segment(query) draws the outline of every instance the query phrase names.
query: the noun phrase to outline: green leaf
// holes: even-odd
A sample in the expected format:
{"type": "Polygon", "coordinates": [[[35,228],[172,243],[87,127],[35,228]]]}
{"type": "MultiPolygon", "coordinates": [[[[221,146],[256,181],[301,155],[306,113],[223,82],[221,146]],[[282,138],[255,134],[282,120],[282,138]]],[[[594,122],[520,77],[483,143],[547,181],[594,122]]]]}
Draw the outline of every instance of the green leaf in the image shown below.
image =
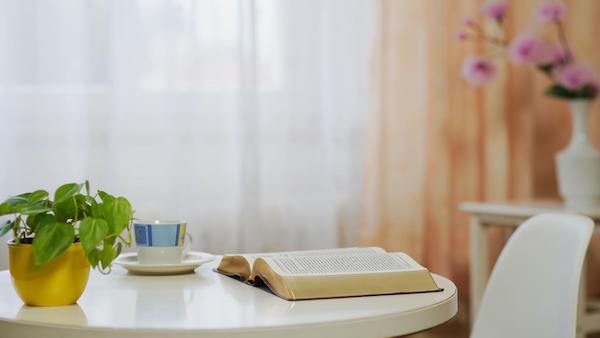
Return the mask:
{"type": "Polygon", "coordinates": [[[108,245],[105,245],[100,255],[100,259],[103,269],[105,269],[110,266],[115,257],[115,250],[112,246],[108,245]]]}
{"type": "Polygon", "coordinates": [[[558,84],[552,84],[545,92],[545,94],[549,96],[566,99],[572,99],[577,98],[577,93],[566,88],[558,84]]]}
{"type": "Polygon", "coordinates": [[[97,249],[93,249],[92,251],[87,254],[87,257],[88,261],[93,268],[96,268],[100,260],[101,256],[101,251],[97,249]]]}
{"type": "Polygon", "coordinates": [[[92,198],[88,196],[80,194],[78,194],[74,196],[78,209],[78,218],[81,219],[88,216],[91,216],[91,206],[89,202],[92,198]]]}
{"type": "Polygon", "coordinates": [[[91,215],[91,210],[90,201],[94,201],[92,197],[80,194],[75,194],[69,199],[62,201],[58,203],[54,203],[52,207],[56,215],[58,220],[63,222],[80,220],[85,217],[91,215]]]}
{"type": "Polygon", "coordinates": [[[592,85],[585,85],[580,89],[575,91],[568,89],[564,87],[559,84],[552,84],[545,92],[546,95],[555,97],[563,99],[591,99],[595,98],[598,94],[596,88],[592,85]]]}
{"type": "Polygon", "coordinates": [[[108,231],[108,226],[107,222],[103,219],[88,217],[81,222],[79,229],[79,234],[80,240],[86,254],[86,255],[92,252],[92,250],[96,249],[99,244],[104,238],[108,231]]]}
{"type": "Polygon", "coordinates": [[[11,230],[13,226],[13,222],[10,220],[6,220],[6,221],[1,224],[3,225],[0,225],[0,237],[4,236],[5,234],[11,230]]]}
{"type": "Polygon", "coordinates": [[[112,236],[108,236],[110,237],[105,238],[104,243],[104,245],[110,245],[110,246],[114,245],[117,239],[117,237],[112,236]]]}
{"type": "Polygon", "coordinates": [[[98,204],[92,197],[89,201],[91,208],[90,206],[91,216],[94,217],[99,218],[103,218],[104,216],[103,210],[103,206],[102,204],[98,204]]]}
{"type": "Polygon", "coordinates": [[[55,258],[65,251],[74,241],[74,227],[65,223],[56,223],[54,224],[48,224],[39,228],[33,240],[33,249],[36,268],[55,258]]]}
{"type": "Polygon", "coordinates": [[[56,224],[57,220],[55,216],[51,214],[41,214],[35,216],[39,219],[37,219],[37,230],[41,230],[43,227],[56,224]]]}
{"type": "Polygon", "coordinates": [[[31,228],[33,232],[35,232],[40,219],[46,214],[44,213],[41,213],[37,214],[29,215],[26,220],[26,224],[31,228]]]}
{"type": "Polygon", "coordinates": [[[11,214],[15,212],[15,207],[10,204],[5,202],[5,203],[0,204],[0,216],[5,215],[11,214]]]}
{"type": "Polygon", "coordinates": [[[117,257],[121,254],[122,248],[122,243],[120,242],[118,242],[115,249],[115,253],[114,257],[116,258],[117,257]]]}
{"type": "Polygon", "coordinates": [[[78,193],[85,184],[68,183],[58,188],[55,194],[55,200],[52,206],[52,208],[59,221],[64,222],[83,218],[85,214],[89,214],[90,212],[89,208],[85,205],[85,200],[84,195],[78,193]]]}
{"type": "Polygon", "coordinates": [[[38,190],[31,193],[32,194],[28,197],[28,201],[30,204],[33,203],[41,201],[47,199],[48,195],[48,192],[44,190],[38,190]]]}
{"type": "Polygon", "coordinates": [[[10,197],[2,204],[8,204],[14,207],[29,203],[29,201],[28,197],[31,194],[28,193],[15,196],[10,197]]]}
{"type": "Polygon", "coordinates": [[[89,180],[87,180],[84,182],[86,193],[86,195],[89,196],[90,194],[90,185],[89,180]]]}
{"type": "Polygon", "coordinates": [[[108,223],[109,229],[109,234],[118,235],[126,228],[129,223],[131,216],[132,210],[131,206],[129,202],[125,197],[119,197],[112,200],[108,200],[103,203],[103,209],[104,217],[108,223]]]}
{"type": "Polygon", "coordinates": [[[59,203],[55,203],[52,205],[52,209],[57,218],[57,220],[61,222],[65,222],[75,219],[76,208],[75,205],[76,201],[71,198],[71,199],[66,200],[59,203]]]}
{"type": "Polygon", "coordinates": [[[537,67],[538,69],[546,74],[551,74],[553,69],[555,65],[553,63],[550,63],[546,64],[541,64],[537,65],[537,67]]]}
{"type": "Polygon", "coordinates": [[[595,98],[598,93],[596,87],[592,85],[585,85],[576,93],[578,93],[578,97],[584,99],[591,99],[595,98]]]}
{"type": "Polygon", "coordinates": [[[17,212],[26,215],[34,215],[42,213],[45,213],[53,209],[46,207],[44,203],[39,203],[45,201],[41,201],[33,204],[23,205],[17,208],[17,212]]]}
{"type": "Polygon", "coordinates": [[[69,200],[71,197],[79,192],[83,186],[83,184],[71,183],[60,186],[56,191],[54,197],[54,203],[60,203],[64,201],[69,200]]]}
{"type": "Polygon", "coordinates": [[[104,203],[105,202],[110,202],[114,200],[115,198],[115,197],[103,191],[98,191],[98,195],[104,203]]]}

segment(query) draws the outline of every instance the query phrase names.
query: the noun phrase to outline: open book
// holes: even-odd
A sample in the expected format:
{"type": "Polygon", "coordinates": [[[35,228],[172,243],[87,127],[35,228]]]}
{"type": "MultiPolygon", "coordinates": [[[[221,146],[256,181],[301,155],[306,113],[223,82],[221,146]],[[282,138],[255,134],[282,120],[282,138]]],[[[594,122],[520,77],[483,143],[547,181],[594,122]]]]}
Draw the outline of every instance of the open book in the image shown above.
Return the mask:
{"type": "Polygon", "coordinates": [[[288,300],[294,300],[324,298],[406,293],[442,291],[436,284],[428,270],[404,253],[388,253],[377,247],[368,247],[364,248],[348,248],[324,250],[284,252],[235,255],[224,255],[216,271],[228,276],[234,277],[252,285],[264,282],[274,294],[288,300]]]}

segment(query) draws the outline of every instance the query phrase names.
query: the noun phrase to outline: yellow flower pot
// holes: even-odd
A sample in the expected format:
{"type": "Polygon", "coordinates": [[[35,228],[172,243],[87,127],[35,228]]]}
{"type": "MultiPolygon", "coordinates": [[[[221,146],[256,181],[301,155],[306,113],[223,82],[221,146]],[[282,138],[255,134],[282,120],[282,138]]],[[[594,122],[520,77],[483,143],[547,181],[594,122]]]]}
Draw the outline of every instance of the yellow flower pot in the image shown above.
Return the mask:
{"type": "Polygon", "coordinates": [[[85,288],[88,280],[90,267],[80,243],[75,243],[59,256],[36,269],[33,252],[33,246],[29,244],[16,244],[9,242],[9,266],[13,284],[17,293],[25,304],[35,306],[60,306],[73,304],[79,299],[85,288]]]}

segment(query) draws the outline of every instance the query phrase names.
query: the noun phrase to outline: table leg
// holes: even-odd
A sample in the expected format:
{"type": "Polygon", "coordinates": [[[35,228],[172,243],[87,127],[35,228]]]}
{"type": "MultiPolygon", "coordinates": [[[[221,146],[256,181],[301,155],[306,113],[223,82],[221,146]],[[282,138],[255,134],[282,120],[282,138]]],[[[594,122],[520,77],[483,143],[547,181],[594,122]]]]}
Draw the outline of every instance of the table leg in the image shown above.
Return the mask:
{"type": "Polygon", "coordinates": [[[484,225],[477,216],[473,215],[470,219],[470,319],[472,325],[475,320],[487,281],[488,269],[488,249],[484,225]]]}

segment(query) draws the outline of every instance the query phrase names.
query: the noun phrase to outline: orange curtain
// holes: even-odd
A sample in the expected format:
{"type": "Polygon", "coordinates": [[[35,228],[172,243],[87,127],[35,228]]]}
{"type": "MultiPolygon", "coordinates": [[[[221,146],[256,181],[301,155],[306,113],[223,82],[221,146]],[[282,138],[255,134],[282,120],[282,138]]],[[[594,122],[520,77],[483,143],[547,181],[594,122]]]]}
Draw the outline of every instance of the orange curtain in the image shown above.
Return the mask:
{"type": "MultiPolygon", "coordinates": [[[[381,245],[389,250],[402,250],[414,256],[433,271],[449,277],[459,286],[463,306],[468,295],[469,253],[468,216],[457,209],[461,201],[492,201],[539,198],[558,198],[554,164],[554,154],[565,146],[570,136],[570,118],[566,103],[542,95],[549,81],[529,67],[511,65],[502,57],[498,59],[499,75],[493,84],[481,89],[470,88],[459,76],[462,59],[469,54],[491,54],[495,49],[476,42],[458,42],[455,37],[465,16],[471,15],[480,22],[485,22],[480,13],[481,0],[454,1],[382,0],[380,10],[379,39],[373,61],[376,104],[371,115],[365,199],[365,223],[362,234],[363,244],[381,245]]],[[[565,1],[568,10],[566,24],[571,46],[580,58],[600,72],[600,44],[595,42],[600,34],[600,1],[565,1]]],[[[537,1],[512,1],[505,25],[508,39],[530,24],[537,1]]],[[[500,251],[508,234],[494,229],[489,238],[493,257],[500,251]]],[[[596,104],[592,113],[591,130],[595,143],[600,144],[599,115],[600,104],[596,104]]],[[[591,267],[600,266],[600,243],[597,239],[589,258],[591,267]]],[[[493,22],[486,22],[485,28],[492,31],[497,28],[493,22]]]]}

